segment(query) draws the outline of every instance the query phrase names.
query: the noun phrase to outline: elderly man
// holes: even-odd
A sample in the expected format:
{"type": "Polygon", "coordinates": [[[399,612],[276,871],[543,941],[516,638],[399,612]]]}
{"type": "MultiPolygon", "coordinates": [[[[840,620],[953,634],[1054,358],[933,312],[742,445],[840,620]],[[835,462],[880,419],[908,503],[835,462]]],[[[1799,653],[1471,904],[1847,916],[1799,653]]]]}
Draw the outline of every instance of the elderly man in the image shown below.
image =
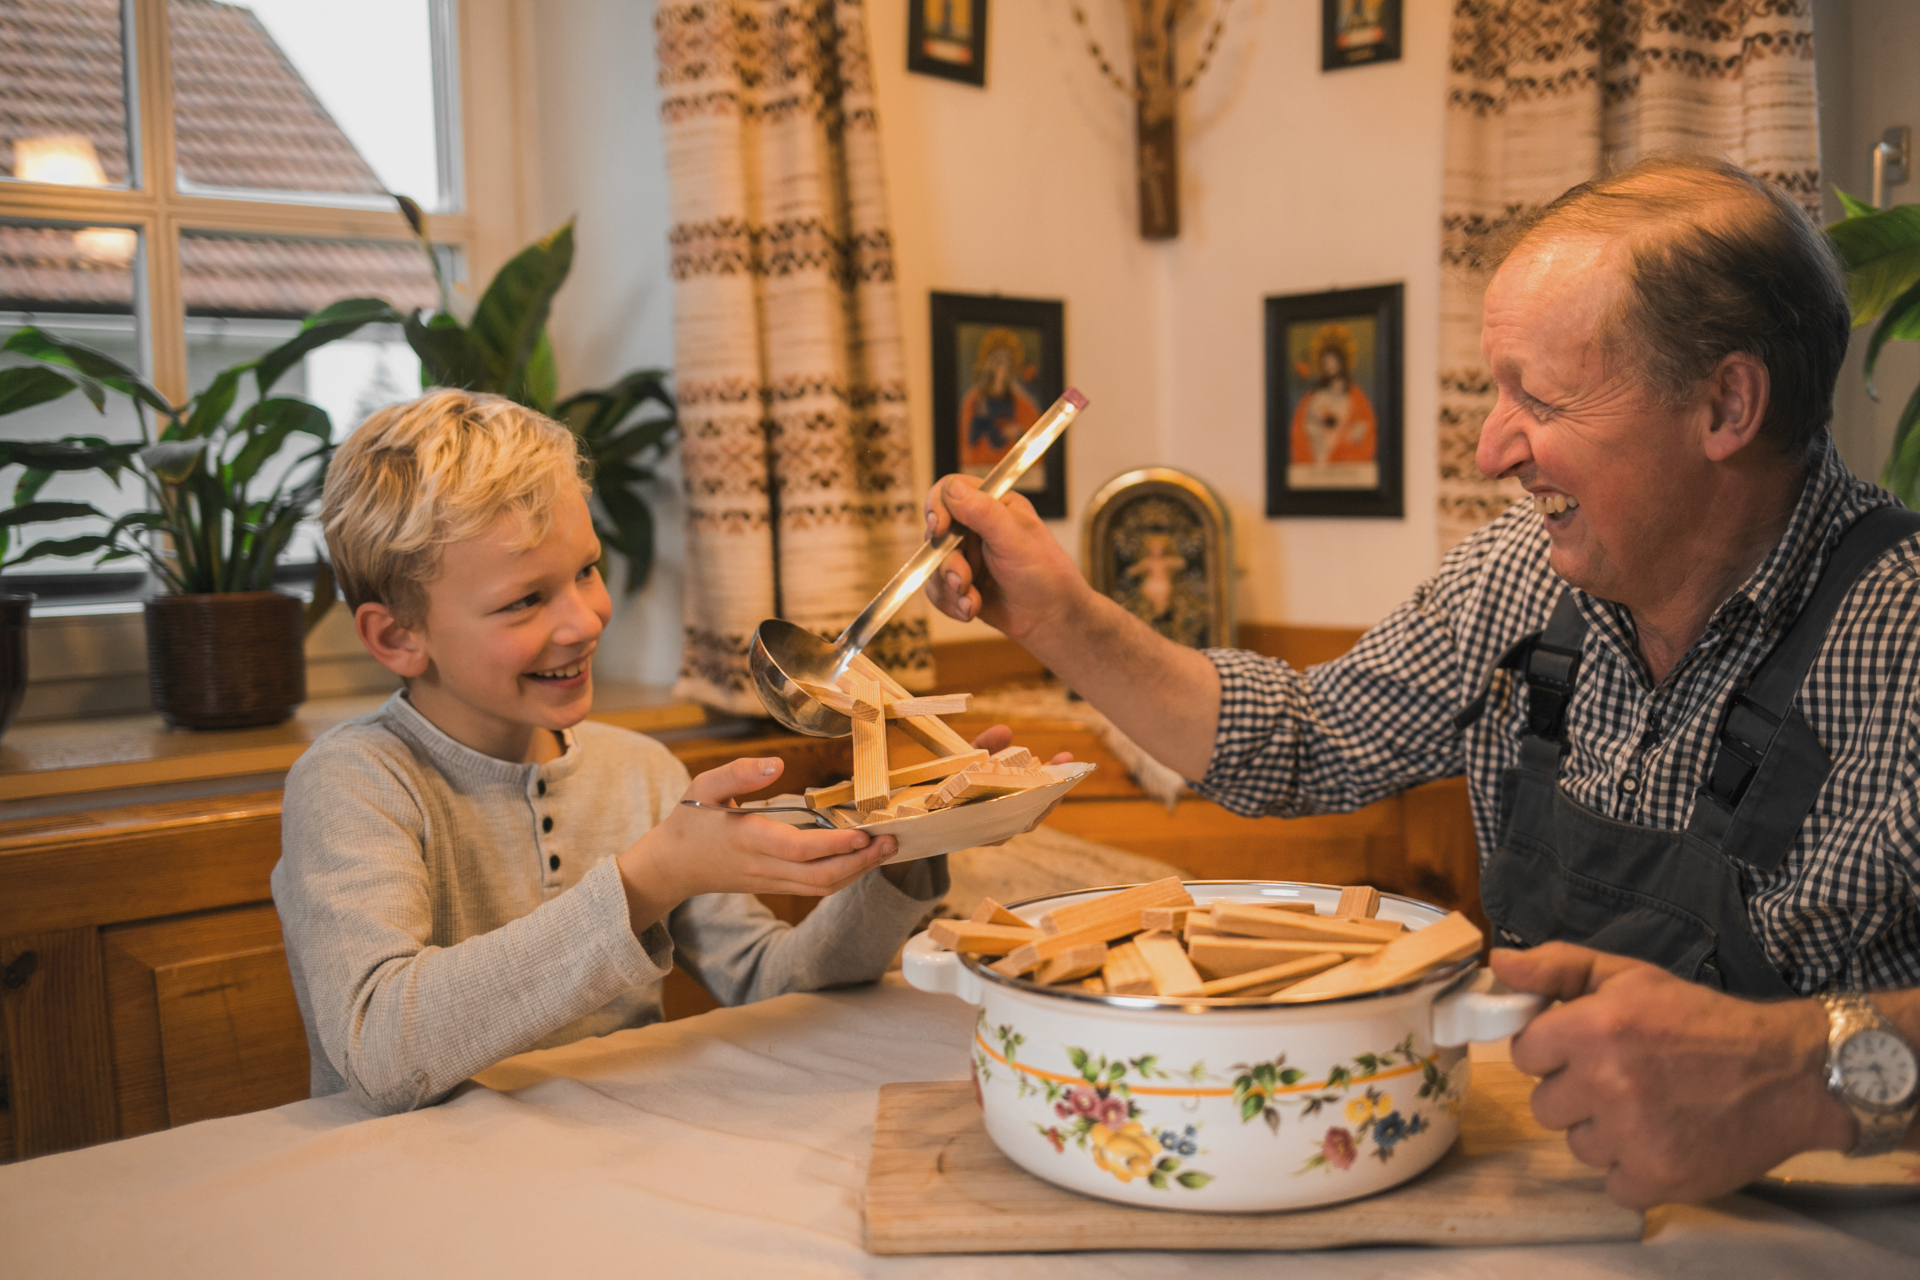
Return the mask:
{"type": "Polygon", "coordinates": [[[1920,1021],[1920,753],[1915,750],[1920,520],[1844,469],[1825,430],[1850,326],[1843,278],[1825,236],[1776,190],[1720,163],[1666,158],[1572,189],[1519,236],[1487,291],[1482,346],[1499,392],[1477,452],[1487,475],[1515,477],[1530,494],[1447,556],[1438,573],[1342,659],[1302,672],[1247,652],[1183,650],[1092,591],[1024,500],[986,501],[965,478],[942,480],[928,503],[930,533],[956,519],[975,534],[928,588],[943,612],[996,625],[1207,795],[1239,813],[1288,815],[1351,809],[1424,781],[1465,773],[1470,783],[1497,974],[1513,986],[1560,999],[1513,1042],[1514,1063],[1539,1078],[1533,1110],[1630,1205],[1702,1198],[1735,1188],[1801,1150],[1890,1150],[1913,1120],[1920,1021]]]}

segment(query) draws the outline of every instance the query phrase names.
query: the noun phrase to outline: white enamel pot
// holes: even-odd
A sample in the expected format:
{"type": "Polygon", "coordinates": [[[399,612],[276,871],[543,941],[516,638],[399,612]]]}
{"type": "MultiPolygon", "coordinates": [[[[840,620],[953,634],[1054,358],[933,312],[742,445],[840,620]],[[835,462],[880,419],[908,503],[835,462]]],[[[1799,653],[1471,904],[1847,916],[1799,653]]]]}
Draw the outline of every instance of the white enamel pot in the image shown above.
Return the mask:
{"type": "MultiPolygon", "coordinates": [[[[1468,1042],[1511,1036],[1543,1007],[1544,999],[1502,989],[1470,958],[1418,982],[1370,995],[1303,1005],[1099,995],[1006,978],[973,958],[942,949],[923,932],[906,944],[904,977],[921,990],[955,996],[979,1007],[970,1053],[973,1078],[989,1135],[1011,1160],[1043,1179],[1082,1193],[1128,1204],[1197,1211],[1265,1211],[1303,1208],[1367,1196],[1407,1181],[1438,1161],[1454,1142],[1469,1083],[1468,1042]]],[[[1339,887],[1264,881],[1189,882],[1195,902],[1305,900],[1331,913],[1339,887]]],[[[1412,899],[1382,894],[1379,915],[1417,930],[1446,912],[1412,899]]],[[[1055,907],[1116,891],[1105,888],[1014,904],[1015,913],[1033,922],[1055,907]]]]}

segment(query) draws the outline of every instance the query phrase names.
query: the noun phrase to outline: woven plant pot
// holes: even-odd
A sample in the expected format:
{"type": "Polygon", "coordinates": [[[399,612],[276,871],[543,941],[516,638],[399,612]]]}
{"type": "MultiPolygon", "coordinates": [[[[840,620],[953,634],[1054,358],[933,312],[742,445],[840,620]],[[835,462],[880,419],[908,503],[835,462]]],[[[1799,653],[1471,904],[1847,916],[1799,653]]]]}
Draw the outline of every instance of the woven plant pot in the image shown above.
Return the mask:
{"type": "Polygon", "coordinates": [[[35,598],[32,594],[0,594],[0,734],[4,734],[20,708],[28,680],[27,645],[27,630],[31,606],[35,598]]]}
{"type": "Polygon", "coordinates": [[[305,697],[301,600],[276,592],[156,596],[145,601],[146,636],[153,706],[170,725],[196,729],[236,728],[274,724],[285,720],[305,697]]]}

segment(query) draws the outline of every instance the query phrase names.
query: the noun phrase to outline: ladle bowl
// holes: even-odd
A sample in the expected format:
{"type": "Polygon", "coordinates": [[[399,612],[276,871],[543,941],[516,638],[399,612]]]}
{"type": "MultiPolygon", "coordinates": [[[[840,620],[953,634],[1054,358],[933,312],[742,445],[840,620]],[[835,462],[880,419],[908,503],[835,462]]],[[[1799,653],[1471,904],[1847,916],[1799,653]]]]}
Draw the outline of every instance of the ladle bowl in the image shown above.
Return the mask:
{"type": "MultiPolygon", "coordinates": [[[[836,640],[829,641],[785,619],[766,619],[755,630],[748,663],[757,693],[771,716],[790,730],[816,737],[843,737],[852,733],[849,717],[820,704],[802,685],[833,686],[854,659],[960,544],[966,532],[956,523],[944,537],[926,541],[836,640]]],[[[980,491],[990,498],[999,499],[1038,460],[1087,404],[1085,396],[1070,387],[1016,442],[982,482],[980,491]]]]}

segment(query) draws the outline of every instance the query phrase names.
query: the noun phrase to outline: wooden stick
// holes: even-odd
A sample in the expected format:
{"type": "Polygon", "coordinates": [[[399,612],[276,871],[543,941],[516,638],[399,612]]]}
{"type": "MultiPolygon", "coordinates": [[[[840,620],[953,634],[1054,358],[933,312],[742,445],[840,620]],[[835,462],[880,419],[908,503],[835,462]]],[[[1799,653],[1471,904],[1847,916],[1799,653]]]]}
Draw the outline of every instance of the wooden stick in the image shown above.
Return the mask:
{"type": "Polygon", "coordinates": [[[1232,976],[1205,982],[1196,993],[1204,997],[1267,995],[1343,963],[1344,957],[1332,952],[1325,952],[1232,976]]]}
{"type": "Polygon", "coordinates": [[[1189,959],[1206,978],[1215,979],[1234,976],[1309,956],[1331,952],[1347,957],[1370,955],[1381,949],[1379,944],[1368,945],[1311,941],[1285,941],[1218,936],[1195,938],[1189,948],[1189,959]]]}
{"type": "Polygon", "coordinates": [[[1153,990],[1152,974],[1136,945],[1131,941],[1120,943],[1109,948],[1101,976],[1108,992],[1114,994],[1151,994],[1153,990]]]}
{"type": "Polygon", "coordinates": [[[1053,985],[1097,973],[1103,967],[1108,949],[1104,943],[1091,943],[1075,947],[1049,960],[1042,965],[1034,980],[1044,985],[1053,985]]]}
{"type": "Polygon", "coordinates": [[[1091,926],[1107,927],[1113,923],[1124,923],[1126,927],[1122,932],[1107,936],[1116,937],[1140,930],[1140,912],[1150,907],[1193,905],[1193,901],[1178,877],[1169,877],[1162,880],[1140,885],[1085,902],[1071,903],[1053,910],[1042,922],[1043,929],[1065,933],[1091,926]]]}
{"type": "Polygon", "coordinates": [[[1037,930],[1023,924],[1018,926],[989,923],[941,919],[931,922],[928,932],[933,941],[950,950],[983,955],[1003,955],[1039,937],[1037,930]]]}
{"type": "Polygon", "coordinates": [[[918,816],[946,806],[937,799],[941,784],[934,783],[899,788],[892,792],[889,801],[889,806],[898,817],[918,816]]]}
{"type": "Polygon", "coordinates": [[[920,696],[891,699],[886,706],[886,714],[898,718],[926,717],[966,713],[973,695],[967,692],[933,696],[920,696]]]}
{"type": "Polygon", "coordinates": [[[1275,913],[1233,904],[1215,902],[1210,921],[1220,933],[1247,937],[1338,942],[1384,943],[1401,930],[1396,922],[1369,920],[1347,921],[1301,913],[1275,913]]]}
{"type": "Polygon", "coordinates": [[[974,923],[989,923],[1014,927],[1027,928],[1034,927],[988,896],[982,899],[970,918],[974,923]]]}
{"type": "Polygon", "coordinates": [[[1154,993],[1161,996],[1173,996],[1196,993],[1204,982],[1177,939],[1167,933],[1157,931],[1142,934],[1133,941],[1151,973],[1154,993]]]}
{"type": "MultiPolygon", "coordinates": [[[[969,749],[966,754],[913,764],[890,770],[888,777],[889,788],[900,787],[948,777],[984,760],[987,754],[984,750],[969,749]]],[[[854,782],[848,781],[840,784],[808,789],[804,797],[809,808],[826,809],[855,799],[854,782]]]]}
{"type": "Polygon", "coordinates": [[[830,709],[852,718],[856,704],[855,698],[847,691],[837,688],[804,681],[795,681],[796,685],[805,693],[830,709]]]}
{"type": "Polygon", "coordinates": [[[1104,994],[1108,991],[1103,978],[1099,973],[1086,978],[1079,984],[1082,990],[1095,994],[1104,994]]]}
{"type": "Polygon", "coordinates": [[[855,806],[864,816],[886,808],[890,791],[882,692],[876,682],[856,677],[850,677],[856,701],[852,716],[855,806]]]}
{"type": "Polygon", "coordinates": [[[1188,920],[1196,916],[1205,916],[1211,911],[1209,906],[1189,905],[1184,906],[1144,908],[1141,912],[1141,926],[1144,931],[1158,930],[1177,933],[1181,931],[1188,920]]]}
{"type": "MultiPolygon", "coordinates": [[[[936,716],[913,716],[900,718],[899,727],[918,743],[939,757],[953,757],[972,751],[972,745],[936,716]]],[[[850,670],[878,682],[889,697],[896,700],[914,696],[864,654],[856,654],[852,660],[850,670]]]]}
{"type": "Polygon", "coordinates": [[[1304,1002],[1379,990],[1416,979],[1429,970],[1477,954],[1483,941],[1480,931],[1462,913],[1454,912],[1437,922],[1403,934],[1371,956],[1351,961],[1305,980],[1277,996],[1279,1000],[1304,1002]]]}
{"type": "Polygon", "coordinates": [[[1069,951],[1074,947],[1094,942],[1103,943],[1136,932],[1129,923],[1117,927],[1090,927],[1059,934],[1044,934],[1009,953],[991,967],[1008,976],[1020,976],[1038,967],[1044,962],[1069,951]]]}
{"type": "Polygon", "coordinates": [[[947,807],[971,799],[1006,794],[1033,789],[1038,783],[1028,775],[991,772],[978,769],[968,769],[947,779],[934,797],[940,802],[937,807],[947,807]]]}
{"type": "Polygon", "coordinates": [[[1369,885],[1356,885],[1343,888],[1334,912],[1336,916],[1372,918],[1376,916],[1380,905],[1380,897],[1377,889],[1369,885]]]}
{"type": "Polygon", "coordinates": [[[998,766],[1018,770],[1031,770],[1040,767],[1028,747],[1013,745],[994,753],[989,758],[992,763],[998,766]]]}

